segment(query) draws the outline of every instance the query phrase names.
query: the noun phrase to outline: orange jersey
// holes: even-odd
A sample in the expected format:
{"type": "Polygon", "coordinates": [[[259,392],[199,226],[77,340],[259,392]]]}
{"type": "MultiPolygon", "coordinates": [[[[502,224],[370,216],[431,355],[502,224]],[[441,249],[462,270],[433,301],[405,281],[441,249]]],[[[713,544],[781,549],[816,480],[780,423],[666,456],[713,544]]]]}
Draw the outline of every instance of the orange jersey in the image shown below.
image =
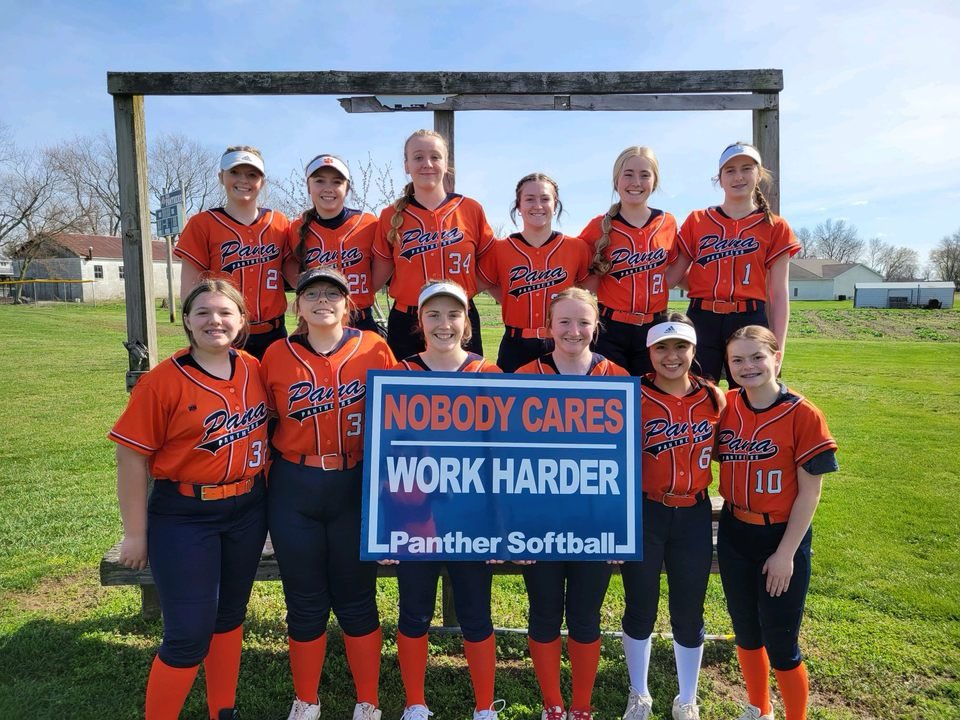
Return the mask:
{"type": "MultiPolygon", "coordinates": [[[[661,210],[651,209],[651,215],[644,227],[638,228],[626,222],[619,214],[612,219],[608,245],[603,254],[611,263],[610,271],[600,277],[597,295],[600,304],[613,310],[643,314],[666,312],[669,292],[665,276],[667,269],[678,257],[677,225],[674,216],[661,210]]],[[[597,241],[601,238],[603,214],[590,221],[579,236],[590,248],[592,261],[597,241]]]]}
{"type": "Polygon", "coordinates": [[[477,293],[476,263],[493,245],[494,237],[481,206],[476,201],[458,194],[449,194],[444,202],[434,210],[428,210],[411,198],[402,214],[403,220],[397,242],[391,247],[387,239],[395,209],[390,205],[381,212],[372,251],[379,257],[394,264],[394,273],[389,286],[390,295],[400,304],[416,307],[421,289],[428,280],[443,279],[454,281],[462,286],[470,298],[477,293]]]}
{"type": "Polygon", "coordinates": [[[680,248],[692,260],[688,277],[689,298],[715,301],[765,301],[767,297],[767,272],[777,259],[787,253],[790,257],[800,251],[800,245],[786,221],[774,214],[772,225],[766,221],[764,213],[758,211],[738,220],[730,219],[717,206],[692,212],[685,221],[679,232],[680,248]]]}
{"type": "Polygon", "coordinates": [[[587,246],[579,238],[569,237],[555,232],[541,248],[529,245],[519,232],[497,241],[479,263],[478,273],[488,284],[502,289],[502,316],[505,325],[522,328],[540,328],[545,326],[548,304],[557,293],[582,281],[587,277],[591,258],[587,246]]]}
{"type": "Polygon", "coordinates": [[[273,437],[273,445],[283,454],[315,456],[332,454],[362,456],[367,371],[392,368],[397,363],[387,344],[375,333],[345,327],[343,339],[337,348],[328,354],[317,354],[308,344],[305,335],[298,335],[276,342],[267,349],[261,367],[261,373],[267,392],[269,405],[279,416],[279,422],[273,437]]]}
{"type": "MultiPolygon", "coordinates": [[[[502,372],[498,366],[486,360],[481,356],[474,353],[467,352],[467,357],[463,364],[456,372],[487,372],[498,373],[502,372]]],[[[404,359],[395,365],[392,369],[418,371],[432,371],[424,362],[420,354],[416,354],[404,359]]]]}
{"type": "Polygon", "coordinates": [[[242,291],[251,323],[267,321],[283,315],[287,306],[281,268],[290,251],[287,242],[288,219],[280,212],[261,208],[259,218],[251,225],[244,225],[231,218],[221,207],[195,214],[187,223],[174,250],[175,255],[199,268],[204,275],[227,277],[242,291]]]}
{"type": "MultiPolygon", "coordinates": [[[[586,375],[591,376],[630,376],[627,371],[599,354],[593,352],[590,368],[586,375]]],[[[554,361],[551,352],[519,368],[516,372],[526,374],[561,374],[554,361]]]]}
{"type": "Polygon", "coordinates": [[[822,413],[806,399],[783,387],[780,397],[771,407],[758,411],[751,408],[742,389],[728,391],[727,405],[719,424],[717,458],[720,463],[720,494],[734,506],[760,513],[769,513],[775,522],[783,522],[788,518],[798,491],[797,468],[823,452],[837,450],[837,444],[831,436],[822,413]]]}
{"type": "Polygon", "coordinates": [[[107,436],[110,440],[149,457],[149,469],[152,477],[194,484],[215,484],[232,482],[253,476],[262,471],[268,454],[267,431],[267,396],[259,375],[257,359],[242,351],[230,351],[233,370],[231,379],[222,379],[209,375],[193,359],[188,349],[182,349],[142,376],[132,390],[127,407],[107,436]]]}
{"type": "Polygon", "coordinates": [[[643,492],[659,495],[670,493],[681,495],[694,495],[706,489],[712,481],[711,460],[720,412],[716,388],[692,376],[693,389],[686,396],[676,397],[655,387],[653,373],[641,378],[642,460],[643,492]]]}
{"type": "Polygon", "coordinates": [[[367,309],[373,304],[375,292],[372,277],[372,246],[376,230],[377,219],[372,214],[346,208],[342,215],[330,221],[310,220],[301,248],[300,241],[302,220],[291,222],[288,232],[288,245],[300,259],[300,271],[323,266],[332,266],[342,273],[349,282],[351,297],[359,309],[367,309]]]}

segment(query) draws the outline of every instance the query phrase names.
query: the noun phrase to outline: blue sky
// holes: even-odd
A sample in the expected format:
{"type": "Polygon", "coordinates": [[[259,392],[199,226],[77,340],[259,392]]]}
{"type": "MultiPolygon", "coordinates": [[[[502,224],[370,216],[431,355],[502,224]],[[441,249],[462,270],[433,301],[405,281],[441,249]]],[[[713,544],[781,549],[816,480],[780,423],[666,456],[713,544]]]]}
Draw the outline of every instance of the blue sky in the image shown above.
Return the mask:
{"type": "MultiPolygon", "coordinates": [[[[223,0],[164,2],[65,2],[0,0],[4,19],[0,32],[4,71],[0,75],[0,119],[11,127],[19,144],[32,147],[113,129],[112,104],[106,89],[106,71],[217,70],[418,70],[511,71],[783,69],[785,88],[781,96],[781,213],[795,229],[833,218],[852,222],[863,235],[919,249],[922,260],[937,241],[960,227],[960,4],[953,0],[806,2],[574,2],[534,0],[515,2],[328,0],[321,2],[223,0]]],[[[720,151],[731,141],[752,136],[749,111],[702,113],[457,113],[457,190],[481,200],[493,225],[512,230],[507,214],[517,179],[531,171],[544,171],[556,178],[566,211],[559,228],[573,235],[611,203],[611,166],[620,149],[637,143],[653,147],[660,158],[662,188],[650,202],[683,219],[690,210],[721,201],[711,182],[720,151]]],[[[347,115],[333,97],[147,97],[147,139],[161,132],[178,131],[216,149],[241,142],[262,148],[271,175],[285,175],[319,152],[336,152],[354,167],[370,153],[376,161],[401,168],[403,139],[415,128],[433,126],[430,113],[347,115]]]]}

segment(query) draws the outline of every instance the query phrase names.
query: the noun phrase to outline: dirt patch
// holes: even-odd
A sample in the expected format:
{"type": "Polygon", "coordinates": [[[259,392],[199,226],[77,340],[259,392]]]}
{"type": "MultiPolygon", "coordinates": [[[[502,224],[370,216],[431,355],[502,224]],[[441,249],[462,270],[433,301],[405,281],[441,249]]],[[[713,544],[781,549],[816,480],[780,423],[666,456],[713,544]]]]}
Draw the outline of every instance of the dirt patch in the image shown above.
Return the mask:
{"type": "Polygon", "coordinates": [[[26,613],[40,614],[47,616],[74,615],[79,611],[95,608],[101,604],[105,595],[111,589],[100,586],[98,572],[95,567],[62,577],[45,579],[28,591],[18,591],[5,594],[4,600],[12,602],[17,608],[26,613]]]}
{"type": "Polygon", "coordinates": [[[811,309],[795,310],[791,316],[790,335],[798,337],[814,337],[845,340],[886,339],[911,341],[960,342],[960,313],[949,310],[928,310],[916,309],[902,310],[862,308],[858,309],[840,309],[826,308],[822,310],[811,309]]]}

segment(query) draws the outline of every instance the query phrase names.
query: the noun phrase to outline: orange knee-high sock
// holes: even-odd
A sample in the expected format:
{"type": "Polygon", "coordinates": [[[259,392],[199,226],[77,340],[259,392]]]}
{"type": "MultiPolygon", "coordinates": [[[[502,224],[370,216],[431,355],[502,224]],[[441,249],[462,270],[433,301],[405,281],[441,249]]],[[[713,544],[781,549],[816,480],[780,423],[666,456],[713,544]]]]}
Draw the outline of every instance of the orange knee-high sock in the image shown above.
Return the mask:
{"type": "Polygon", "coordinates": [[[177,668],[167,665],[156,655],[151,668],[146,689],[145,714],[145,720],[177,720],[185,700],[190,690],[199,669],[199,665],[187,668],[177,668]]]}
{"type": "Polygon", "coordinates": [[[318,689],[325,657],[327,641],[327,634],[325,633],[312,641],[300,642],[288,637],[289,656],[294,689],[297,698],[309,704],[318,704],[318,689]]]}
{"type": "Polygon", "coordinates": [[[347,659],[355,685],[358,703],[368,703],[377,708],[382,645],[382,629],[378,627],[373,632],[360,636],[343,635],[347,659]]]}
{"type": "Polygon", "coordinates": [[[397,638],[398,659],[406,698],[405,706],[418,705],[426,705],[425,698],[425,676],[428,653],[428,634],[415,638],[409,637],[398,631],[397,638]]]}
{"type": "Polygon", "coordinates": [[[211,718],[217,718],[220,710],[233,708],[235,704],[242,646],[243,626],[241,625],[231,631],[213,634],[207,655],[203,662],[206,682],[208,708],[211,718]]]}
{"type": "Polygon", "coordinates": [[[760,709],[762,715],[771,711],[769,685],[770,664],[765,648],[761,647],[753,650],[747,650],[737,645],[737,655],[746,686],[749,703],[760,709]]]}
{"type": "Polygon", "coordinates": [[[528,646],[535,673],[543,696],[544,708],[560,707],[564,706],[561,693],[560,682],[561,642],[559,637],[549,643],[542,643],[528,638],[528,646]]]}
{"type": "Polygon", "coordinates": [[[785,720],[806,720],[809,690],[808,675],[804,663],[801,662],[797,667],[786,671],[774,670],[784,705],[785,720]]]}
{"type": "Polygon", "coordinates": [[[495,670],[496,662],[496,645],[494,636],[492,634],[482,641],[472,642],[464,640],[464,652],[466,657],[475,695],[475,710],[489,710],[494,701],[495,670]]]}
{"type": "Polygon", "coordinates": [[[597,673],[600,656],[600,640],[598,639],[590,643],[580,643],[568,637],[567,647],[571,665],[572,677],[572,699],[570,709],[575,710],[590,711],[593,690],[597,673]]]}

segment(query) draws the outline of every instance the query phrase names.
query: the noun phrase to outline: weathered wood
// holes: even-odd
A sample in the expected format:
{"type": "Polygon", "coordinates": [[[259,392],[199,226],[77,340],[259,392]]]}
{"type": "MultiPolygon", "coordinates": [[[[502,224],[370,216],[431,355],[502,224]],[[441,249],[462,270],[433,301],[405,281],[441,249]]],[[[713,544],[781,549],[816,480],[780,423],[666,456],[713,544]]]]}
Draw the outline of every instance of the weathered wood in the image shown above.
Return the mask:
{"type": "Polygon", "coordinates": [[[770,109],[778,106],[778,95],[773,93],[750,94],[650,95],[537,95],[491,94],[439,96],[358,96],[338,99],[341,105],[347,113],[405,112],[440,111],[549,111],[562,110],[585,111],[711,111],[770,109]]]}
{"type": "Polygon", "coordinates": [[[753,129],[754,143],[760,154],[763,162],[763,166],[771,172],[773,179],[765,196],[772,211],[776,214],[780,214],[780,150],[779,111],[775,109],[753,110],[753,129]]]}
{"type": "Polygon", "coordinates": [[[144,105],[142,96],[116,95],[114,100],[122,247],[124,265],[126,314],[130,373],[139,373],[157,365],[156,319],[153,304],[153,264],[147,176],[144,105]]]}
{"type": "Polygon", "coordinates": [[[783,75],[780,69],[746,69],[742,70],[618,72],[455,72],[445,71],[389,72],[326,71],[308,72],[107,72],[108,92],[115,95],[259,95],[462,94],[505,93],[530,94],[635,94],[660,93],[777,92],[783,89],[783,75]]]}
{"type": "MultiPolygon", "coordinates": [[[[455,127],[454,112],[447,110],[434,111],[434,130],[442,136],[446,142],[448,149],[448,166],[452,169],[456,169],[455,158],[455,127]]],[[[455,188],[455,176],[453,172],[449,172],[444,179],[444,185],[447,192],[454,192],[455,188]]]]}

